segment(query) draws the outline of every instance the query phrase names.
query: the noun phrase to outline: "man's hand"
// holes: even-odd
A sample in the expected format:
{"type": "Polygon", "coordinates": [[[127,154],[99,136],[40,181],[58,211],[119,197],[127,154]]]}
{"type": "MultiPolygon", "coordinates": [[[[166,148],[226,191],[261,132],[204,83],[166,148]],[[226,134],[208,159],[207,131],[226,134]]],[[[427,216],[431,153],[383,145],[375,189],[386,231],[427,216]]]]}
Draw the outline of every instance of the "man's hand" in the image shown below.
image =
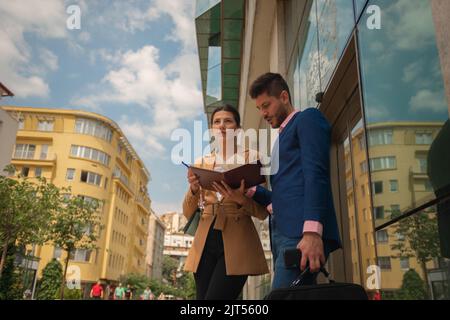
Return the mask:
{"type": "Polygon", "coordinates": [[[306,232],[304,234],[302,239],[296,247],[302,252],[301,265],[301,270],[305,270],[307,262],[309,261],[309,266],[312,273],[320,272],[321,265],[325,265],[325,259],[324,252],[323,243],[322,239],[319,234],[306,232]]]}

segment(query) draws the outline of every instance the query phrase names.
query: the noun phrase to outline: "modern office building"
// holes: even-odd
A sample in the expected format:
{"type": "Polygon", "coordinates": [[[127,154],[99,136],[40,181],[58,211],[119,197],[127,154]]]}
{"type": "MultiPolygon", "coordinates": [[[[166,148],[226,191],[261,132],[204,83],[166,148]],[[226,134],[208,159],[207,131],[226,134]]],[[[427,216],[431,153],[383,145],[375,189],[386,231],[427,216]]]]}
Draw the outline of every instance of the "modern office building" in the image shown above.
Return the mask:
{"type": "Polygon", "coordinates": [[[331,169],[334,201],[344,248],[330,255],[328,266],[336,280],[362,284],[369,292],[381,291],[383,298],[397,298],[407,270],[414,269],[421,278],[431,299],[450,299],[449,257],[450,223],[444,211],[449,210],[450,182],[447,163],[438,158],[446,159],[450,106],[450,38],[448,34],[450,3],[443,0],[210,0],[197,0],[196,26],[205,110],[209,116],[215,106],[227,103],[234,105],[241,114],[244,129],[267,129],[248,93],[251,84],[259,76],[267,72],[281,73],[290,85],[293,105],[300,110],[313,107],[322,111],[332,125],[331,169]],[[375,270],[379,270],[380,281],[372,281],[375,270]]]}
{"type": "MultiPolygon", "coordinates": [[[[96,199],[102,204],[100,209],[102,228],[96,250],[78,250],[71,256],[70,265],[79,266],[82,286],[87,292],[90,284],[100,280],[106,283],[115,283],[123,275],[131,273],[147,274],[146,252],[149,224],[152,215],[151,204],[147,188],[151,175],[136,152],[115,122],[103,116],[93,113],[81,111],[43,108],[7,107],[2,108],[19,121],[19,129],[12,157],[12,163],[18,172],[27,178],[43,177],[59,187],[70,187],[74,195],[79,195],[89,199],[96,199]]],[[[52,258],[65,259],[65,253],[58,248],[48,245],[36,248],[34,255],[40,258],[38,274],[40,278],[42,270],[52,258]]]]}

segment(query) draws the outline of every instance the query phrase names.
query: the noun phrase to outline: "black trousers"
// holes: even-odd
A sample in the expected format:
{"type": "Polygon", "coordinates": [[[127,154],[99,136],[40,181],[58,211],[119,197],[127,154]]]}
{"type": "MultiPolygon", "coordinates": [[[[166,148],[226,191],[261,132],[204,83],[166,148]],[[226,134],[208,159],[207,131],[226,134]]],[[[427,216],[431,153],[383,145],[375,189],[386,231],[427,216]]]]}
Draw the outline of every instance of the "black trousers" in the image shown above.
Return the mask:
{"type": "Polygon", "coordinates": [[[236,300],[239,296],[247,279],[248,275],[238,276],[227,276],[226,273],[223,238],[222,237],[222,232],[218,230],[214,230],[214,222],[213,222],[208,234],[200,262],[197,271],[194,275],[196,287],[197,300],[236,300]]]}

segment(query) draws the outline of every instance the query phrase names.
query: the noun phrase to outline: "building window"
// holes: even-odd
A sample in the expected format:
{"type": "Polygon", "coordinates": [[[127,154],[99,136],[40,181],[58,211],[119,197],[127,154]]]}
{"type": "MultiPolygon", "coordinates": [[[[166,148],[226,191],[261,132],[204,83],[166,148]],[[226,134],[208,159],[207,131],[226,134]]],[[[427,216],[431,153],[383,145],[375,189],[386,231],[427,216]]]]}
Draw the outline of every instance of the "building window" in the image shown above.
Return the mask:
{"type": "Polygon", "coordinates": [[[390,180],[390,192],[398,192],[398,180],[390,180]]]}
{"type": "Polygon", "coordinates": [[[428,180],[427,179],[424,183],[424,190],[427,192],[433,192],[434,190],[434,189],[430,181],[428,180]]]}
{"type": "Polygon", "coordinates": [[[387,170],[396,169],[397,165],[396,161],[396,157],[381,157],[383,158],[378,158],[370,159],[370,163],[371,169],[372,171],[376,171],[387,170]]]}
{"type": "Polygon", "coordinates": [[[104,189],[106,190],[107,188],[108,183],[108,179],[109,178],[105,177],[104,189]]]}
{"type": "Polygon", "coordinates": [[[362,161],[364,162],[360,163],[361,174],[364,174],[368,172],[368,168],[367,161],[362,161]]]}
{"type": "Polygon", "coordinates": [[[367,209],[364,208],[363,211],[363,217],[364,221],[367,221],[367,209]]]}
{"type": "Polygon", "coordinates": [[[75,251],[70,254],[70,260],[77,262],[89,262],[90,260],[91,254],[91,250],[81,249],[76,249],[75,251]]]}
{"type": "Polygon", "coordinates": [[[23,167],[21,170],[21,175],[24,177],[28,177],[30,168],[27,167],[23,167]]]}
{"type": "Polygon", "coordinates": [[[400,265],[401,269],[405,270],[409,270],[410,269],[409,258],[405,257],[401,257],[403,258],[400,258],[400,265]]]}
{"type": "Polygon", "coordinates": [[[40,120],[38,123],[38,131],[42,131],[49,132],[53,131],[54,126],[54,122],[52,121],[44,120],[40,120]]]}
{"type": "Polygon", "coordinates": [[[35,177],[41,177],[42,175],[42,168],[38,167],[36,168],[35,169],[35,177]]]}
{"type": "Polygon", "coordinates": [[[57,247],[54,247],[53,258],[59,260],[61,257],[62,252],[61,248],[57,247]]]}
{"type": "Polygon", "coordinates": [[[373,182],[372,185],[372,190],[373,194],[379,194],[383,193],[383,182],[381,181],[376,181],[378,182],[373,182]]]}
{"type": "Polygon", "coordinates": [[[391,258],[389,257],[378,257],[378,266],[383,270],[390,270],[391,268],[391,258]]]}
{"type": "Polygon", "coordinates": [[[46,144],[42,145],[41,144],[41,148],[40,159],[42,160],[46,160],[48,156],[48,153],[49,145],[44,145],[46,144]]]}
{"type": "Polygon", "coordinates": [[[388,145],[392,144],[393,131],[391,130],[373,130],[369,131],[369,146],[384,145],[388,145]]]}
{"type": "Polygon", "coordinates": [[[401,214],[400,205],[391,205],[391,216],[399,216],[401,214]]]}
{"type": "Polygon", "coordinates": [[[107,154],[99,150],[87,147],[81,146],[73,145],[72,144],[70,153],[72,157],[77,157],[99,162],[106,166],[109,166],[110,161],[111,157],[107,154]]]}
{"type": "Polygon", "coordinates": [[[34,157],[36,149],[36,145],[28,144],[16,144],[14,156],[14,158],[19,159],[34,159],[34,157]]]}
{"type": "Polygon", "coordinates": [[[66,178],[67,181],[73,181],[75,176],[75,169],[67,169],[66,178]]]}
{"type": "Polygon", "coordinates": [[[20,130],[24,130],[25,126],[25,120],[24,118],[20,118],[18,121],[18,129],[20,130]]]}
{"type": "Polygon", "coordinates": [[[364,198],[366,194],[365,190],[365,186],[363,185],[362,184],[361,189],[362,197],[364,198]]]}
{"type": "Polygon", "coordinates": [[[86,171],[82,171],[80,181],[86,183],[95,185],[100,186],[101,182],[101,175],[94,173],[86,171]]]}
{"type": "Polygon", "coordinates": [[[380,230],[382,231],[378,231],[376,234],[377,243],[380,244],[384,244],[388,243],[388,232],[385,230],[380,230]]]}
{"type": "Polygon", "coordinates": [[[89,135],[93,136],[98,137],[109,142],[111,142],[112,137],[112,133],[111,129],[104,124],[98,121],[86,119],[77,119],[76,121],[75,128],[75,132],[77,133],[89,135]]]}
{"type": "Polygon", "coordinates": [[[384,215],[384,206],[374,207],[375,213],[375,219],[380,220],[385,218],[384,215]]]}
{"type": "Polygon", "coordinates": [[[419,173],[423,173],[426,174],[428,169],[428,163],[427,156],[425,155],[420,155],[416,157],[417,163],[418,163],[419,173]]]}
{"type": "Polygon", "coordinates": [[[431,145],[433,141],[433,134],[430,132],[416,132],[415,136],[415,140],[417,145],[431,145]]]}

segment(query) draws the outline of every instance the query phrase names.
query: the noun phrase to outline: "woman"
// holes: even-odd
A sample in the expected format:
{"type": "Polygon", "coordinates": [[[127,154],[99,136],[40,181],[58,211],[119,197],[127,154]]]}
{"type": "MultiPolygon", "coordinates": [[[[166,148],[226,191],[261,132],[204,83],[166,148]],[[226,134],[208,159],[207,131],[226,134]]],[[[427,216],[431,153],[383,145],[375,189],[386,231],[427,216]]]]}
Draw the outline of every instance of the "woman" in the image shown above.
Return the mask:
{"type": "MultiPolygon", "coordinates": [[[[269,272],[263,249],[257,232],[251,218],[253,216],[263,220],[268,216],[267,210],[252,200],[245,196],[243,181],[239,189],[233,190],[223,182],[215,185],[215,192],[201,189],[198,178],[189,169],[188,180],[190,186],[183,203],[183,213],[188,220],[199,206],[204,209],[190,250],[185,265],[185,270],[193,272],[196,284],[197,300],[233,300],[237,299],[249,275],[261,275],[269,272]]],[[[211,154],[196,161],[195,166],[208,169],[223,170],[228,169],[227,165],[222,165],[226,159],[236,159],[243,156],[246,164],[257,160],[257,152],[248,150],[239,155],[236,149],[232,151],[227,150],[227,145],[234,136],[228,139],[227,130],[234,132],[240,128],[240,115],[232,106],[226,105],[215,110],[212,115],[211,125],[216,137],[219,141],[218,149],[211,154]]]]}

